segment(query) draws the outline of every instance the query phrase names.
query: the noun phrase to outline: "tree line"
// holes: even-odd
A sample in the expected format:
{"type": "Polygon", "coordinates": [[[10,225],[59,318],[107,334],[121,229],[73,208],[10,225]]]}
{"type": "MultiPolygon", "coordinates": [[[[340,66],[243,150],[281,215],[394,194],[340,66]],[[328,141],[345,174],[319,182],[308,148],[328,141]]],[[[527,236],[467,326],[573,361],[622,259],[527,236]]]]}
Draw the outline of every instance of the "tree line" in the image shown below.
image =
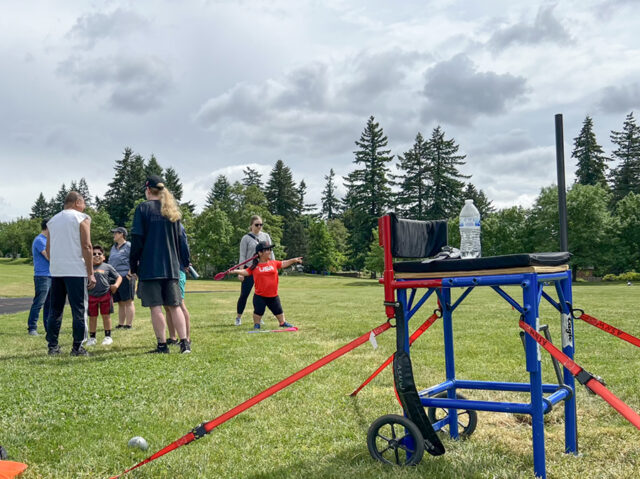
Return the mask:
{"type": "MultiPolygon", "coordinates": [[[[197,213],[192,203],[182,202],[183,188],[177,171],[173,167],[163,168],[153,154],[148,160],[127,147],[115,164],[113,178],[104,197],[91,197],[85,178],[62,185],[57,195],[47,200],[41,192],[33,204],[30,217],[0,224],[0,252],[4,255],[30,255],[30,242],[39,231],[39,219],[49,217],[61,210],[64,197],[69,190],[80,191],[87,200],[94,242],[111,244],[110,230],[116,226],[130,227],[135,206],[145,199],[141,186],[148,174],[161,174],[181,206],[195,265],[209,276],[237,262],[239,240],[247,232],[250,216],[259,214],[277,247],[276,256],[305,256],[305,268],[312,271],[364,270],[381,271],[381,250],[377,244],[377,217],[394,210],[402,217],[420,220],[449,219],[449,244],[459,245],[457,218],[465,199],[472,198],[482,216],[482,249],[485,256],[524,252],[555,251],[559,246],[557,190],[554,184],[544,187],[530,209],[517,206],[496,210],[490,199],[461,172],[467,156],[459,153],[460,146],[438,126],[426,138],[419,131],[410,150],[394,155],[388,147],[388,139],[379,123],[371,115],[355,145],[352,171],[340,179],[331,168],[326,175],[320,204],[307,203],[307,186],[304,180],[295,183],[291,169],[281,160],[277,160],[266,179],[252,167],[245,167],[241,181],[231,182],[224,174],[217,177],[207,194],[203,210],[197,213]],[[347,193],[342,198],[337,194],[339,181],[347,193]],[[395,160],[396,174],[391,174],[391,166],[395,160]]],[[[640,131],[631,112],[625,119],[622,130],[610,132],[613,151],[608,155],[598,143],[593,128],[593,119],[587,115],[573,145],[572,156],[577,161],[576,182],[568,188],[569,249],[572,253],[572,265],[578,268],[593,267],[600,274],[637,270],[640,266],[640,131]]]]}

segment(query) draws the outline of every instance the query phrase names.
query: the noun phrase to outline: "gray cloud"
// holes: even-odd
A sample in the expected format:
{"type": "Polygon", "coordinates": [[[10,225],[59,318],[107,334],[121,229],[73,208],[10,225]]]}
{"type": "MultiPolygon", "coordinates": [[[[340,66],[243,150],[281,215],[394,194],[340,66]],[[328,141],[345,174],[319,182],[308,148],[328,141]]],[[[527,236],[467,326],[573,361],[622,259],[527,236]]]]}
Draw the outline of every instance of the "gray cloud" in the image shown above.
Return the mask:
{"type": "Polygon", "coordinates": [[[459,54],[449,60],[439,63],[426,72],[426,79],[423,93],[428,101],[422,111],[422,117],[423,121],[437,120],[460,125],[470,125],[478,114],[497,115],[505,111],[507,105],[523,96],[526,91],[526,82],[524,78],[506,73],[501,75],[494,72],[477,72],[475,66],[465,54],[459,54]]]}
{"type": "Polygon", "coordinates": [[[553,11],[557,5],[540,6],[533,24],[522,22],[517,23],[508,27],[501,28],[493,34],[489,40],[488,44],[491,49],[495,51],[500,51],[514,44],[537,44],[545,42],[570,42],[571,38],[568,32],[554,16],[553,11]]]}
{"type": "Polygon", "coordinates": [[[76,39],[84,46],[90,49],[101,40],[109,38],[120,38],[140,31],[146,29],[149,22],[143,17],[132,11],[119,8],[109,13],[96,13],[86,14],[79,17],[74,25],[67,34],[68,37],[76,39]]]}
{"type": "Polygon", "coordinates": [[[143,113],[158,108],[162,105],[165,93],[172,87],[172,79],[170,70],[166,63],[155,57],[130,57],[112,56],[93,60],[77,57],[69,58],[58,65],[57,72],[77,84],[92,87],[97,90],[106,93],[108,103],[112,108],[133,113],[143,113]]]}
{"type": "Polygon", "coordinates": [[[532,148],[535,144],[527,132],[521,129],[515,129],[504,133],[498,133],[487,138],[485,143],[481,144],[476,147],[472,147],[468,148],[470,156],[475,155],[485,155],[500,154],[517,153],[532,148]]]}
{"type": "Polygon", "coordinates": [[[640,108],[640,83],[636,82],[625,85],[604,87],[601,91],[600,99],[597,104],[598,110],[607,113],[626,113],[635,108],[640,108]]]}
{"type": "Polygon", "coordinates": [[[240,83],[225,92],[206,101],[195,115],[195,121],[203,127],[214,131],[227,141],[235,141],[243,137],[261,145],[301,149],[313,155],[338,153],[346,148],[350,149],[367,117],[372,114],[385,113],[390,117],[393,111],[405,108],[397,95],[414,94],[414,88],[405,81],[407,75],[418,61],[425,58],[423,54],[396,49],[377,53],[361,52],[338,63],[314,62],[295,69],[278,79],[271,79],[259,85],[240,83]]]}

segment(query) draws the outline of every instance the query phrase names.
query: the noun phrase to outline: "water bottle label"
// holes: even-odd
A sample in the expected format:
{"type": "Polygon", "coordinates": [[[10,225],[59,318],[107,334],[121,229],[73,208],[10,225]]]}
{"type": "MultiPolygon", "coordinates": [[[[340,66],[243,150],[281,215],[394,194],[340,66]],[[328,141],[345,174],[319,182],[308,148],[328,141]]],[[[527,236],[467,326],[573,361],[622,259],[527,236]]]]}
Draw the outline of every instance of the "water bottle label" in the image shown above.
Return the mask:
{"type": "Polygon", "coordinates": [[[459,226],[462,227],[480,227],[480,219],[476,218],[461,218],[459,222],[459,226]]]}

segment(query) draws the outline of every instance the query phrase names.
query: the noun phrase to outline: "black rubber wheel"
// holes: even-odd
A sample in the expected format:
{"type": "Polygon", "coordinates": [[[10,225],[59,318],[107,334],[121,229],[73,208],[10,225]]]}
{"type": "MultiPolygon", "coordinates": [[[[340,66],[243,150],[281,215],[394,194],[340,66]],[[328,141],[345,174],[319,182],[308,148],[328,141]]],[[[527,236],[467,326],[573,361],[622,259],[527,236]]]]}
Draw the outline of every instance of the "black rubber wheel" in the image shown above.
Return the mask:
{"type": "Polygon", "coordinates": [[[403,416],[395,415],[385,415],[377,419],[371,424],[367,436],[367,445],[371,455],[375,459],[383,463],[400,466],[410,466],[417,465],[421,460],[423,456],[425,446],[423,437],[417,426],[411,421],[403,416]],[[410,449],[406,444],[404,439],[413,438],[414,448],[410,449]]]}
{"type": "MultiPolygon", "coordinates": [[[[466,439],[475,431],[477,424],[477,414],[475,410],[470,410],[458,409],[458,415],[459,435],[460,439],[466,439]]],[[[427,416],[430,422],[433,424],[448,417],[448,409],[443,408],[429,407],[427,410],[427,416]]],[[[445,398],[448,396],[446,391],[433,396],[435,398],[445,398]]],[[[467,399],[462,395],[457,393],[456,397],[460,399],[467,399]]]]}

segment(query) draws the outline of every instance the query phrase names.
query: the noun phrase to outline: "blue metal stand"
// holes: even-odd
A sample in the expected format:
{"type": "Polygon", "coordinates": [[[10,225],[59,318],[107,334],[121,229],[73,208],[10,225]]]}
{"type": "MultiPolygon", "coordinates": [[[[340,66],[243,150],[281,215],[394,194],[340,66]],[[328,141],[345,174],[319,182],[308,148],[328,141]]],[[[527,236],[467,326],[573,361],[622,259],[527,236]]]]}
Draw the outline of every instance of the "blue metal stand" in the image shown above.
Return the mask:
{"type": "MultiPolygon", "coordinates": [[[[489,286],[517,310],[528,325],[538,330],[539,306],[541,299],[545,299],[561,312],[562,334],[562,350],[568,357],[573,358],[574,351],[573,322],[568,305],[572,300],[570,271],[555,273],[530,273],[465,277],[442,277],[441,287],[430,287],[414,306],[417,288],[412,285],[416,281],[399,279],[396,284],[397,298],[404,310],[405,322],[396,326],[405,328],[408,337],[408,321],[435,291],[441,304],[444,333],[444,344],[446,375],[446,381],[419,392],[423,406],[449,409],[448,417],[433,424],[435,430],[448,426],[451,439],[459,439],[457,409],[527,414],[532,418],[534,472],[536,477],[546,478],[544,430],[543,416],[556,404],[564,400],[565,424],[565,452],[574,454],[578,452],[574,377],[565,369],[563,374],[564,384],[542,384],[540,348],[535,340],[526,334],[525,343],[526,370],[529,374],[529,383],[517,383],[464,380],[456,379],[453,326],[453,312],[476,286],[489,286]],[[530,392],[530,403],[496,402],[458,399],[455,392],[460,389],[530,392]],[[503,285],[520,285],[522,289],[522,305],[501,289],[503,285]],[[455,303],[451,305],[451,290],[455,287],[467,288],[455,303]],[[543,288],[554,285],[558,301],[554,301],[543,288]],[[447,391],[447,397],[437,398],[431,396],[447,391]],[[407,288],[413,290],[407,299],[407,288]]],[[[403,349],[409,353],[408,339],[403,349]]]]}

